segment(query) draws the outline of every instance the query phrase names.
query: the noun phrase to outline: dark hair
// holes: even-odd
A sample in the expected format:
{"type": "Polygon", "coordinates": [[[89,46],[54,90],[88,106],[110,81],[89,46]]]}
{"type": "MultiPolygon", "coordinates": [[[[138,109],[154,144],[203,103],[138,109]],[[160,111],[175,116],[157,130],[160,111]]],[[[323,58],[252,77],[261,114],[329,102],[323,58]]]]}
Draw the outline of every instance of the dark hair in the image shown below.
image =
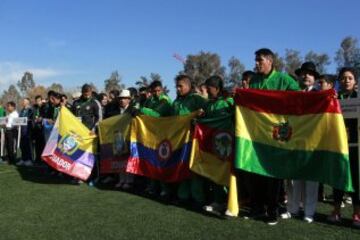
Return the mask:
{"type": "Polygon", "coordinates": [[[14,101],[11,101],[7,102],[6,106],[7,104],[7,106],[11,106],[15,108],[16,108],[16,103],[14,101]]]}
{"type": "Polygon", "coordinates": [[[31,103],[31,99],[27,97],[23,98],[23,100],[26,100],[30,102],[28,103],[31,103]]]}
{"type": "Polygon", "coordinates": [[[175,80],[176,84],[177,82],[185,80],[190,86],[191,89],[193,89],[193,84],[192,80],[188,75],[184,74],[180,74],[176,76],[175,80]]]}
{"type": "Polygon", "coordinates": [[[353,75],[356,82],[358,81],[358,77],[356,69],[351,67],[345,67],[341,68],[339,72],[338,79],[340,80],[342,76],[345,72],[349,72],[353,75]]]}
{"type": "Polygon", "coordinates": [[[175,82],[182,81],[180,80],[188,79],[191,84],[192,80],[193,79],[189,78],[191,77],[185,74],[180,74],[175,77],[175,82]]]}
{"type": "Polygon", "coordinates": [[[68,98],[66,94],[61,94],[61,98],[69,99],[68,98]]]}
{"type": "Polygon", "coordinates": [[[148,91],[148,88],[146,87],[140,87],[139,90],[139,92],[148,91]]]}
{"type": "Polygon", "coordinates": [[[255,74],[255,72],[248,70],[242,73],[242,79],[246,78],[250,78],[251,81],[251,79],[255,74]]]}
{"type": "Polygon", "coordinates": [[[34,99],[36,100],[40,98],[41,99],[43,99],[41,95],[36,95],[34,99]]]}
{"type": "Polygon", "coordinates": [[[48,93],[48,97],[54,96],[60,93],[50,90],[48,93]]]}
{"type": "Polygon", "coordinates": [[[51,90],[49,90],[47,94],[49,98],[51,96],[55,93],[55,91],[51,90]]]}
{"type": "Polygon", "coordinates": [[[271,57],[269,58],[274,59],[275,55],[274,54],[270,49],[266,48],[260,48],[262,49],[258,49],[255,53],[256,56],[260,56],[271,57]]]}
{"type": "Polygon", "coordinates": [[[158,80],[156,80],[152,82],[149,87],[151,88],[149,89],[153,89],[157,87],[162,87],[162,82],[158,80]]]}
{"type": "Polygon", "coordinates": [[[114,95],[115,98],[119,96],[120,95],[120,91],[116,89],[114,89],[112,90],[108,93],[114,95]]]}
{"type": "Polygon", "coordinates": [[[132,97],[138,96],[137,95],[138,93],[136,88],[132,87],[130,87],[126,90],[129,90],[131,98],[132,97]]]}
{"type": "Polygon", "coordinates": [[[334,85],[335,84],[336,76],[331,74],[324,74],[319,76],[319,80],[323,80],[328,83],[330,83],[334,85]]]}
{"type": "Polygon", "coordinates": [[[57,92],[54,92],[51,96],[57,99],[61,100],[62,96],[63,95],[57,92]]]}
{"type": "Polygon", "coordinates": [[[91,91],[93,90],[91,85],[87,84],[84,84],[81,89],[82,92],[86,92],[91,91]]]}
{"type": "Polygon", "coordinates": [[[98,99],[97,97],[98,101],[102,102],[101,101],[105,98],[103,97],[107,97],[107,94],[105,93],[102,93],[98,94],[98,99]]]}
{"type": "Polygon", "coordinates": [[[205,81],[205,85],[207,86],[211,86],[217,88],[221,91],[223,91],[223,80],[220,76],[216,75],[210,77],[205,81]]]}

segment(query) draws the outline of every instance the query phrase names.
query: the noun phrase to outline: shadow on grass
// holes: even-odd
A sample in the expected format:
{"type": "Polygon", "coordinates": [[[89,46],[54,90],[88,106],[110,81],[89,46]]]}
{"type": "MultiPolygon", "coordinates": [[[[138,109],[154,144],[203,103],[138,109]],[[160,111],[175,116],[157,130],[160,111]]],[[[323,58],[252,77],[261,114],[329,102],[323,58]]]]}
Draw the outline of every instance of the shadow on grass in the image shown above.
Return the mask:
{"type": "Polygon", "coordinates": [[[59,184],[78,185],[72,180],[74,179],[70,177],[60,173],[51,169],[47,166],[42,164],[42,165],[33,166],[29,167],[21,166],[17,166],[16,168],[20,175],[23,180],[40,184],[59,184]]]}

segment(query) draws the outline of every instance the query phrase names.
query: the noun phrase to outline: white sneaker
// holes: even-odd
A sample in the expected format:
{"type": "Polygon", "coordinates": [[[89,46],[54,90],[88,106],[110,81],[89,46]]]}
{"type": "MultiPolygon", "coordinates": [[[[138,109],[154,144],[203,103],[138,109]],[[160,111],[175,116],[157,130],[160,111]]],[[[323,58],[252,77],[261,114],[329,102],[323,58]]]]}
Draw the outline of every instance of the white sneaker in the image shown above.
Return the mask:
{"type": "Polygon", "coordinates": [[[313,222],[313,218],[311,217],[304,217],[304,221],[308,223],[312,223],[313,222]]]}
{"type": "Polygon", "coordinates": [[[24,166],[28,166],[27,167],[33,166],[33,164],[31,160],[26,161],[24,162],[24,166]]]}
{"type": "Polygon", "coordinates": [[[291,219],[291,213],[290,212],[286,212],[284,213],[283,213],[280,215],[281,219],[291,219]]]}
{"type": "Polygon", "coordinates": [[[225,216],[230,217],[237,217],[237,215],[233,214],[231,211],[227,210],[225,212],[225,216]]]}
{"type": "Polygon", "coordinates": [[[225,210],[225,206],[223,204],[219,204],[219,203],[214,202],[209,205],[204,206],[203,209],[204,210],[207,212],[213,213],[219,215],[221,215],[225,210]]]}
{"type": "Polygon", "coordinates": [[[25,162],[26,161],[21,160],[17,162],[16,165],[19,166],[24,166],[25,162]]]}

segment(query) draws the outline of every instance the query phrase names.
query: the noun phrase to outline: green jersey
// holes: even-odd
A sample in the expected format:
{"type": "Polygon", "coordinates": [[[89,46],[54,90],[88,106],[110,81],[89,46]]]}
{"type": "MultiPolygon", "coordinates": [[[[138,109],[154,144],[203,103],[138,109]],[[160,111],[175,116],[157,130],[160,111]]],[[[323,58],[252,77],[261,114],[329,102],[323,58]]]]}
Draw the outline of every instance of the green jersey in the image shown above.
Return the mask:
{"type": "Polygon", "coordinates": [[[299,84],[290,76],[288,74],[279,72],[273,70],[270,74],[266,76],[258,74],[257,74],[251,79],[250,84],[250,88],[258,89],[271,90],[294,90],[292,91],[300,90],[299,84]]]}

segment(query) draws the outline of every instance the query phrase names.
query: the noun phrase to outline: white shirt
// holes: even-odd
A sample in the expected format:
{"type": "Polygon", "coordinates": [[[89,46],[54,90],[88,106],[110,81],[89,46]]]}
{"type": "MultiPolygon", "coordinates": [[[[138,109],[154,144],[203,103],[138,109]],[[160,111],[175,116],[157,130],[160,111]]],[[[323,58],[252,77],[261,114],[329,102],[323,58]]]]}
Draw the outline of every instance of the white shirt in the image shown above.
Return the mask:
{"type": "Polygon", "coordinates": [[[14,118],[18,118],[19,116],[18,112],[16,110],[14,111],[7,116],[7,121],[6,128],[10,128],[14,127],[12,125],[14,118]]]}

